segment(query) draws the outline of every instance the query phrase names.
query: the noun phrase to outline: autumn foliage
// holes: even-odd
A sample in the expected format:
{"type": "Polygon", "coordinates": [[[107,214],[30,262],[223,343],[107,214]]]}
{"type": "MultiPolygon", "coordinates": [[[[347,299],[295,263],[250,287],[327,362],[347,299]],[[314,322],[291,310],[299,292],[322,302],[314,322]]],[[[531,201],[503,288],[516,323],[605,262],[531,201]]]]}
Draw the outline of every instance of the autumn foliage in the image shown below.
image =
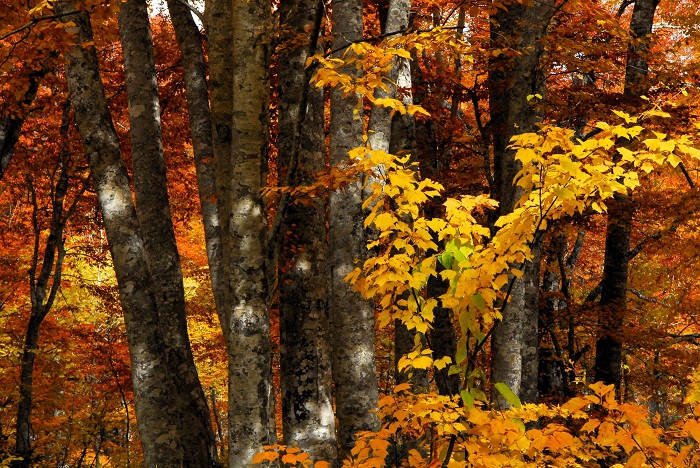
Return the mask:
{"type": "MultiPolygon", "coordinates": [[[[297,124],[292,158],[279,152],[282,73],[279,57],[307,44],[276,22],[259,42],[269,49],[271,100],[260,117],[266,137],[260,181],[267,206],[267,232],[282,233],[277,245],[265,244],[265,305],[271,329],[265,352],[271,355],[277,443],[258,447],[253,463],[289,467],[700,467],[700,376],[698,372],[698,169],[700,165],[697,58],[700,17],[693,1],[653,2],[653,35],[640,37],[630,30],[635,2],[599,0],[543,1],[553,10],[531,45],[522,50],[524,23],[497,25],[498,16],[535,7],[537,2],[417,0],[410,5],[410,25],[399,32],[384,33],[388,16],[399,1],[365,0],[362,5],[364,37],[336,50],[332,46],[333,4],[320,2],[318,47],[298,66],[322,108],[318,140],[326,143],[315,171],[298,165],[299,155],[313,153],[304,140],[304,116],[297,124]],[[317,207],[324,217],[316,225],[332,225],[331,194],[361,193],[365,256],[346,266],[345,282],[374,307],[376,365],[380,394],[376,430],[358,432],[344,459],[324,460],[284,441],[281,360],[280,285],[289,269],[304,268],[295,240],[303,222],[288,226],[278,221],[296,207],[317,207]],[[494,333],[528,301],[534,309],[535,398],[494,378],[494,333]],[[330,165],[331,90],[356,103],[353,115],[364,130],[342,164],[330,165]],[[611,254],[609,226],[626,222],[629,248],[624,254],[624,301],[607,303],[600,297],[611,254]],[[536,54],[531,89],[521,90],[520,113],[503,128],[498,100],[519,90],[497,88],[529,53],[536,54]],[[619,382],[600,382],[601,338],[608,338],[620,347],[619,382]],[[374,131],[368,131],[379,110],[386,112],[393,132],[386,149],[373,147],[374,131]],[[630,62],[647,66],[642,83],[630,83],[630,62]],[[514,300],[523,281],[530,279],[535,291],[514,300]],[[515,135],[499,150],[504,131],[515,135]]],[[[26,432],[32,466],[144,466],[129,348],[116,277],[93,180],[67,86],[65,55],[72,45],[71,24],[55,12],[56,2],[0,0],[0,387],[0,466],[19,466],[18,441],[26,432]],[[31,397],[31,424],[20,429],[28,389],[31,397]]],[[[234,352],[217,315],[200,206],[182,57],[168,16],[156,13],[151,19],[169,200],[183,275],[189,340],[210,414],[218,458],[226,460],[231,442],[228,353],[234,352]]],[[[118,32],[118,2],[87,1],[78,6],[90,12],[94,40],[78,46],[96,50],[110,113],[128,172],[133,175],[127,92],[118,32]]],[[[206,14],[202,37],[217,34],[206,14]]],[[[222,204],[222,192],[205,198],[222,204]]],[[[335,336],[329,348],[347,345],[335,336]]]]}

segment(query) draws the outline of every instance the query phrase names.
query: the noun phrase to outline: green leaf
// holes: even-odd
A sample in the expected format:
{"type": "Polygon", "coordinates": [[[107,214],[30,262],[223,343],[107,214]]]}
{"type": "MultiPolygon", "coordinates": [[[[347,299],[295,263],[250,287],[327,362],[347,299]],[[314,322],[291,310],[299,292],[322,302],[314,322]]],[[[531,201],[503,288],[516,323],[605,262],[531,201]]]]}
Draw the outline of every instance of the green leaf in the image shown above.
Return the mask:
{"type": "Polygon", "coordinates": [[[522,404],[520,400],[517,395],[512,392],[508,386],[503,383],[499,382],[494,385],[496,389],[505,399],[511,406],[517,408],[521,408],[522,404]]]}
{"type": "Polygon", "coordinates": [[[451,269],[454,259],[454,255],[451,251],[446,251],[444,252],[438,256],[438,261],[439,261],[441,265],[447,269],[451,269]]]}
{"type": "Polygon", "coordinates": [[[470,411],[474,404],[475,400],[474,396],[466,390],[461,390],[460,395],[465,404],[470,411]]]}

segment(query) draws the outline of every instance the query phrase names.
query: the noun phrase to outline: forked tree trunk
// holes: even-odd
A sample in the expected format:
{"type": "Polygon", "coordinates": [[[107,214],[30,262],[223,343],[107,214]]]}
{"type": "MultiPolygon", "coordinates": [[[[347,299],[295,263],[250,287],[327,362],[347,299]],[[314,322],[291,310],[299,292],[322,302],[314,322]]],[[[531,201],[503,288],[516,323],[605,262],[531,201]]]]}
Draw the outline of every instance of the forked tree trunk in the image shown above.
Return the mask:
{"type": "MultiPolygon", "coordinates": [[[[326,227],[326,205],[323,198],[317,198],[301,204],[284,196],[282,211],[276,216],[284,216],[283,232],[285,246],[279,264],[282,410],[282,424],[285,444],[299,447],[311,454],[313,460],[325,460],[334,465],[337,461],[337,448],[332,397],[332,384],[327,285],[329,256],[326,227]]],[[[306,59],[316,52],[323,11],[323,3],[317,0],[283,0],[280,5],[280,19],[282,31],[288,31],[287,44],[294,44],[279,55],[279,105],[278,164],[281,169],[280,179],[291,186],[309,185],[314,182],[314,173],[325,169],[324,113],[323,90],[309,85],[310,74],[306,69],[306,59]]]]}
{"type": "MultiPolygon", "coordinates": [[[[92,173],[98,200],[103,216],[123,308],[132,364],[132,376],[136,405],[137,420],[147,466],[213,466],[209,461],[211,444],[206,433],[201,432],[201,423],[188,428],[187,436],[183,436],[183,422],[191,423],[200,420],[201,413],[179,377],[179,360],[171,359],[179,353],[171,349],[164,336],[150,272],[126,170],[120,152],[119,143],[106,102],[89,20],[85,13],[77,13],[62,18],[75,24],[65,29],[75,34],[75,42],[67,53],[66,75],[76,121],[92,173]]],[[[56,5],[58,11],[67,12],[74,11],[71,5],[64,2],[56,5]]]]}
{"type": "Polygon", "coordinates": [[[64,107],[60,129],[61,147],[56,169],[59,174],[52,191],[50,227],[40,264],[39,253],[41,231],[38,223],[39,209],[35,189],[32,180],[28,179],[33,212],[34,236],[34,250],[29,274],[31,310],[23,347],[19,382],[20,398],[17,411],[15,439],[15,456],[22,458],[11,463],[12,468],[27,468],[31,466],[33,453],[32,444],[31,419],[34,389],[33,384],[33,373],[35,360],[39,347],[39,335],[41,324],[52,307],[60,286],[65,251],[63,244],[63,232],[72,209],[65,213],[64,202],[69,187],[70,165],[68,132],[70,121],[70,106],[67,102],[64,107]]]}
{"type": "MultiPolygon", "coordinates": [[[[340,453],[341,457],[348,453],[354,443],[356,432],[362,430],[377,430],[379,423],[376,414],[368,412],[376,407],[378,400],[378,391],[375,364],[374,335],[374,307],[351,289],[343,278],[355,268],[355,259],[364,259],[366,255],[365,239],[363,226],[362,191],[358,182],[330,194],[330,229],[331,275],[329,295],[329,303],[332,328],[333,352],[333,372],[340,453]]],[[[362,112],[356,113],[359,97],[352,95],[344,98],[342,90],[334,89],[331,94],[330,149],[331,164],[336,167],[347,163],[349,150],[363,145],[363,135],[362,112]]],[[[336,0],[332,2],[333,30],[333,49],[341,48],[362,37],[362,2],[358,0],[336,0]]],[[[355,73],[353,68],[347,73],[355,73]]]]}

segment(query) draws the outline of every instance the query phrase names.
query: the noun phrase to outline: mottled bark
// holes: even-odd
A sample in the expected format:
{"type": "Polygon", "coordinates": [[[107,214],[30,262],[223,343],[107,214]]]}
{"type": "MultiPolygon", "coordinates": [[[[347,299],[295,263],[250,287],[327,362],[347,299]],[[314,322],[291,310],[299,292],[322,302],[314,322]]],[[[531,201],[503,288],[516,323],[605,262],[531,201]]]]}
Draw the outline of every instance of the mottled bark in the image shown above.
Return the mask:
{"type": "Polygon", "coordinates": [[[224,334],[229,335],[229,399],[231,411],[229,415],[229,465],[234,467],[250,465],[253,457],[265,445],[275,443],[274,402],[272,383],[267,275],[269,266],[266,257],[265,237],[267,232],[264,202],[260,192],[266,181],[269,110],[269,35],[271,4],[265,0],[234,0],[231,9],[231,21],[233,45],[232,58],[221,57],[222,60],[232,60],[233,98],[231,128],[231,148],[230,159],[226,160],[216,153],[217,185],[222,185],[224,191],[229,193],[218,206],[221,219],[225,274],[228,281],[224,334]]]}
{"type": "MultiPolygon", "coordinates": [[[[596,355],[594,367],[595,379],[620,388],[622,380],[622,332],[626,310],[626,296],[630,255],[630,237],[634,207],[631,199],[626,195],[617,195],[608,204],[608,222],[606,233],[604,267],[599,306],[601,314],[601,335],[596,343],[596,355]]],[[[649,87],[647,80],[648,68],[647,57],[654,18],[658,0],[637,0],[634,4],[630,27],[631,40],[628,51],[624,91],[624,95],[635,104],[640,104],[639,98],[647,92],[649,87]]]]}
{"type": "MultiPolygon", "coordinates": [[[[91,170],[98,201],[102,213],[119,289],[126,327],[132,364],[132,379],[135,395],[137,420],[147,466],[212,466],[200,464],[207,459],[208,441],[198,438],[195,430],[183,438],[181,421],[193,421],[197,419],[197,411],[184,403],[192,403],[191,396],[185,394],[178,378],[173,374],[179,374],[180,369],[173,368],[172,353],[164,339],[145,251],[127,174],[120,152],[119,143],[108,109],[101,79],[89,20],[86,14],[82,13],[68,17],[75,24],[65,29],[75,35],[75,42],[67,53],[66,77],[77,124],[91,170]]],[[[57,10],[65,12],[72,10],[72,6],[64,2],[56,5],[57,10]]]]}
{"type": "Polygon", "coordinates": [[[189,9],[178,0],[168,0],[167,4],[182,57],[183,68],[190,126],[200,202],[211,282],[217,311],[224,309],[225,299],[225,279],[223,275],[223,258],[221,242],[221,231],[217,206],[212,125],[206,76],[206,72],[201,35],[189,9]]]}
{"type": "MultiPolygon", "coordinates": [[[[392,119],[393,109],[386,107],[373,107],[370,113],[368,128],[368,140],[372,149],[388,151],[391,139],[392,119]]],[[[396,99],[397,86],[410,89],[410,66],[408,60],[396,56],[392,61],[392,67],[385,82],[388,90],[383,89],[379,87],[375,89],[374,97],[378,99],[383,98],[396,99]]],[[[411,0],[390,0],[387,17],[383,32],[385,34],[393,34],[404,30],[408,27],[411,0]]]]}
{"type": "MultiPolygon", "coordinates": [[[[537,115],[527,100],[527,96],[538,92],[543,82],[539,65],[542,48],[538,41],[542,37],[555,10],[555,0],[548,0],[528,6],[514,2],[506,6],[506,10],[498,10],[491,18],[491,47],[495,49],[510,48],[519,53],[513,57],[502,55],[490,60],[488,84],[489,88],[490,126],[493,150],[494,184],[492,196],[499,201],[499,208],[492,214],[491,223],[499,216],[512,211],[522,192],[512,184],[520,166],[514,159],[514,151],[507,149],[511,137],[519,133],[536,131],[537,115]]],[[[510,302],[503,306],[503,318],[495,327],[492,342],[492,381],[504,383],[524,401],[534,401],[537,393],[537,327],[537,309],[533,309],[539,283],[539,277],[530,277],[539,273],[539,266],[524,264],[522,280],[514,280],[509,294],[510,302]]],[[[508,402],[495,390],[492,396],[498,407],[508,407],[508,402]]],[[[539,262],[539,256],[532,261],[539,262]]]]}
{"type": "MultiPolygon", "coordinates": [[[[24,116],[15,116],[11,117],[4,117],[0,118],[0,179],[1,181],[14,154],[15,146],[19,139],[24,120],[24,116]]],[[[46,71],[43,70],[30,73],[29,78],[29,87],[25,93],[22,105],[28,107],[34,100],[38,91],[39,83],[38,79],[44,75],[46,71]]]]}
{"type": "MultiPolygon", "coordinates": [[[[282,410],[282,424],[285,444],[299,447],[311,454],[313,460],[325,460],[334,465],[337,461],[337,448],[332,400],[332,383],[328,307],[328,293],[329,255],[326,228],[325,203],[321,197],[306,203],[291,203],[279,216],[284,216],[282,232],[287,233],[282,257],[279,264],[282,410]]],[[[315,53],[323,11],[323,4],[317,0],[287,0],[280,3],[280,20],[282,30],[290,33],[285,39],[290,46],[279,55],[279,105],[278,164],[281,169],[280,178],[293,186],[308,185],[314,182],[314,173],[325,169],[324,118],[323,90],[309,85],[310,74],[306,70],[306,59],[315,53]]]]}
{"type": "MultiPolygon", "coordinates": [[[[352,291],[343,278],[354,269],[356,259],[365,259],[366,251],[363,226],[362,195],[360,183],[355,183],[330,194],[330,229],[331,275],[329,295],[329,306],[332,325],[333,351],[333,372],[340,453],[342,458],[354,444],[354,434],[361,430],[375,430],[380,426],[376,414],[368,412],[376,407],[378,398],[374,343],[374,308],[358,294],[352,291]]],[[[359,97],[352,95],[344,98],[342,90],[334,89],[331,94],[330,149],[331,165],[338,166],[348,163],[348,150],[362,145],[363,127],[361,113],[355,114],[359,97]]],[[[333,30],[333,49],[341,48],[362,37],[362,2],[358,0],[332,0],[333,30]]],[[[348,73],[356,73],[353,67],[348,73]]]]}
{"type": "Polygon", "coordinates": [[[39,348],[39,333],[41,325],[51,308],[61,284],[63,262],[65,255],[63,233],[68,218],[72,210],[64,214],[64,201],[69,185],[69,145],[67,137],[70,120],[70,105],[65,103],[60,130],[62,140],[59,158],[57,162],[58,177],[52,190],[51,211],[51,218],[48,237],[45,245],[40,267],[39,262],[41,230],[38,219],[40,209],[37,203],[36,194],[31,178],[28,179],[30,195],[33,209],[32,214],[34,241],[34,250],[29,275],[31,310],[23,347],[19,382],[20,398],[17,411],[14,455],[23,459],[12,461],[12,468],[25,468],[31,466],[33,451],[31,444],[31,418],[33,399],[33,374],[35,358],[39,348]]]}
{"type": "Polygon", "coordinates": [[[162,333],[169,354],[168,360],[174,371],[175,382],[181,393],[173,397],[174,403],[181,406],[182,418],[178,420],[180,435],[192,459],[197,461],[197,466],[218,466],[218,457],[206,397],[199,381],[188,337],[183,279],[169,204],[160,125],[160,113],[153,47],[146,0],[128,0],[122,4],[119,20],[129,111],[131,148],[137,217],[139,222],[162,333]]]}
{"type": "Polygon", "coordinates": [[[520,358],[522,365],[519,397],[523,403],[538,403],[538,382],[539,372],[538,355],[539,333],[538,321],[539,315],[539,289],[541,254],[540,244],[534,244],[532,248],[533,257],[531,261],[526,263],[523,276],[524,290],[523,327],[522,340],[520,348],[520,358]]]}

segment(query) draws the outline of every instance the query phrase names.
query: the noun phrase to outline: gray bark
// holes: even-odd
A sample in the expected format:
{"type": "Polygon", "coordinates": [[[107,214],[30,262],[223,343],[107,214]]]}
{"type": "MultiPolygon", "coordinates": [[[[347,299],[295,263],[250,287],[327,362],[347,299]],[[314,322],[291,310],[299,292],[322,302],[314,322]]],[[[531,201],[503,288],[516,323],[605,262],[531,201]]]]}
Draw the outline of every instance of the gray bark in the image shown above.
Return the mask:
{"type": "MultiPolygon", "coordinates": [[[[327,279],[329,274],[325,208],[324,198],[316,198],[308,204],[292,204],[276,216],[284,216],[283,232],[287,233],[284,252],[279,265],[282,410],[282,423],[285,445],[299,447],[311,454],[313,460],[325,460],[334,465],[337,461],[337,448],[332,397],[332,383],[327,279]]],[[[278,163],[281,170],[280,179],[286,179],[290,186],[308,185],[314,182],[314,173],[325,169],[324,115],[323,90],[309,86],[309,74],[305,65],[308,57],[315,53],[323,12],[323,4],[317,0],[289,0],[280,3],[280,22],[283,31],[289,31],[288,44],[299,44],[288,48],[279,57],[279,108],[278,163]],[[309,43],[298,43],[300,36],[306,38],[310,34],[309,43]]]]}
{"type": "MultiPolygon", "coordinates": [[[[335,383],[336,414],[338,421],[338,439],[341,457],[348,453],[354,443],[354,434],[361,430],[375,430],[380,426],[376,414],[368,412],[376,407],[378,398],[374,343],[374,308],[358,294],[352,291],[343,278],[354,269],[356,259],[365,259],[366,251],[363,226],[362,196],[360,183],[355,183],[330,195],[330,229],[331,273],[329,301],[333,343],[333,376],[335,383]]],[[[353,95],[344,98],[342,90],[334,89],[331,94],[330,148],[331,165],[336,166],[347,164],[349,150],[362,145],[363,126],[361,116],[352,114],[358,103],[358,97],[353,95]]],[[[333,49],[338,49],[362,37],[362,2],[357,0],[338,0],[332,2],[333,20],[333,49]]]]}
{"type": "Polygon", "coordinates": [[[206,71],[201,36],[189,9],[177,0],[168,0],[167,4],[182,57],[189,118],[199,195],[212,288],[217,312],[225,308],[225,279],[223,275],[223,260],[221,234],[217,204],[212,125],[206,76],[206,71]]]}
{"type": "MultiPolygon", "coordinates": [[[[368,128],[368,140],[372,149],[389,151],[391,136],[393,109],[385,107],[373,107],[370,113],[368,128]]],[[[396,98],[397,86],[410,89],[411,84],[410,69],[410,64],[407,59],[396,57],[392,61],[392,68],[388,76],[387,91],[381,88],[375,88],[374,98],[396,98]]],[[[405,30],[408,26],[411,0],[391,0],[383,33],[390,34],[405,30]]],[[[413,102],[405,102],[409,104],[413,102]]]]}
{"type": "MultiPolygon", "coordinates": [[[[222,56],[221,60],[232,60],[229,68],[232,72],[231,143],[230,158],[226,159],[225,152],[215,152],[217,171],[217,185],[222,187],[224,199],[220,201],[219,214],[221,219],[225,274],[228,281],[224,330],[224,334],[229,336],[229,464],[234,467],[250,465],[255,454],[276,440],[274,420],[274,396],[272,390],[272,379],[267,281],[269,264],[266,258],[265,236],[267,232],[264,202],[260,192],[266,181],[269,109],[269,56],[267,35],[269,31],[271,6],[267,0],[233,0],[230,13],[233,45],[231,57],[222,56]]],[[[215,140],[223,135],[217,135],[219,114],[214,120],[215,140]]]]}
{"type": "MultiPolygon", "coordinates": [[[[622,381],[622,332],[626,307],[626,300],[630,255],[630,237],[634,207],[631,199],[626,195],[617,195],[608,204],[608,223],[606,231],[604,266],[600,303],[602,335],[596,342],[596,356],[594,366],[595,379],[620,388],[622,381]]],[[[648,72],[647,54],[658,0],[636,0],[634,6],[630,27],[631,44],[628,49],[624,95],[638,106],[640,102],[639,98],[647,92],[649,87],[646,79],[648,72]]]]}
{"type": "Polygon", "coordinates": [[[179,255],[170,211],[160,125],[160,113],[153,47],[146,0],[129,0],[123,3],[119,18],[119,25],[127,89],[136,209],[161,327],[176,381],[182,392],[176,403],[182,406],[183,417],[179,421],[182,440],[193,440],[190,450],[201,449],[188,454],[198,461],[198,466],[218,466],[218,456],[206,398],[200,383],[190,345],[187,328],[184,287],[179,255]]]}
{"type": "MultiPolygon", "coordinates": [[[[182,433],[182,421],[197,421],[198,411],[187,405],[192,403],[191,395],[185,394],[181,385],[180,369],[172,366],[181,363],[172,359],[173,354],[165,341],[143,243],[127,174],[120,152],[119,143],[108,109],[101,79],[89,20],[85,13],[69,16],[74,25],[65,29],[75,34],[75,42],[67,52],[66,77],[77,124],[92,173],[99,205],[102,212],[122,303],[132,363],[132,376],[136,405],[137,420],[147,466],[206,466],[210,446],[207,440],[195,431],[189,431],[186,438],[182,433]]],[[[70,11],[74,8],[65,2],[55,5],[59,11],[70,11]]]]}
{"type": "MultiPolygon", "coordinates": [[[[537,118],[526,97],[538,92],[542,83],[539,65],[539,59],[542,48],[538,41],[543,35],[554,12],[555,0],[548,0],[528,6],[517,3],[507,4],[507,10],[500,10],[491,17],[491,47],[495,49],[506,47],[514,49],[521,53],[513,58],[499,56],[489,62],[489,104],[491,115],[490,129],[492,137],[495,186],[493,196],[500,202],[492,220],[511,211],[522,193],[512,185],[514,178],[521,166],[514,160],[514,152],[506,149],[511,137],[519,133],[536,131],[535,123],[537,118]]],[[[536,401],[538,378],[536,348],[537,330],[532,321],[536,324],[537,310],[532,307],[538,302],[532,298],[536,295],[540,277],[530,277],[539,271],[538,265],[526,265],[522,268],[524,273],[522,280],[514,280],[510,293],[510,302],[503,308],[503,318],[495,327],[492,342],[492,381],[504,383],[524,401],[536,401]]],[[[508,402],[495,390],[492,396],[498,407],[508,407],[508,402]]]]}

